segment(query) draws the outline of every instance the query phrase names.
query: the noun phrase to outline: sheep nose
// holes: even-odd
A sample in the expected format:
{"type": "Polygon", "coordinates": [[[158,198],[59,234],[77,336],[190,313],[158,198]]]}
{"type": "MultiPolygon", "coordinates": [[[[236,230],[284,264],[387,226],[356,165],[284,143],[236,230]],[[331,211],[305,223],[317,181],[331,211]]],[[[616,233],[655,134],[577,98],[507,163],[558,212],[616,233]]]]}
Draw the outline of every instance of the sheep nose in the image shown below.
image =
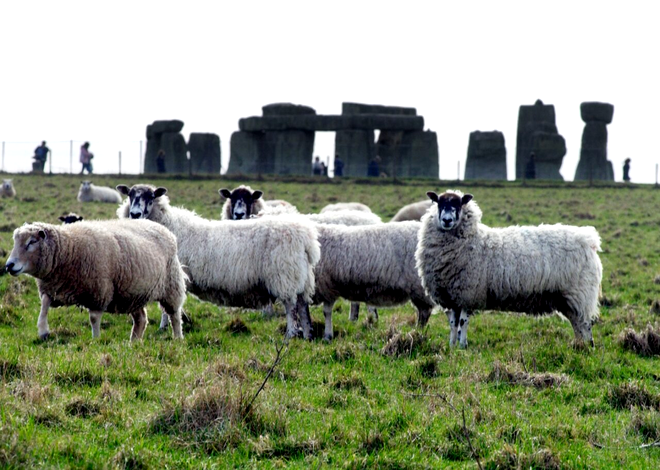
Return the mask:
{"type": "Polygon", "coordinates": [[[445,225],[450,225],[452,221],[452,219],[450,218],[443,218],[442,220],[445,225]]]}
{"type": "Polygon", "coordinates": [[[236,220],[240,220],[243,219],[244,215],[245,214],[239,213],[241,214],[236,213],[234,216],[236,220]]]}
{"type": "Polygon", "coordinates": [[[10,272],[14,266],[14,263],[12,262],[8,262],[5,266],[5,270],[8,272],[10,272]]]}
{"type": "Polygon", "coordinates": [[[140,213],[135,213],[131,212],[130,215],[131,218],[134,219],[139,219],[141,215],[140,213]]]}

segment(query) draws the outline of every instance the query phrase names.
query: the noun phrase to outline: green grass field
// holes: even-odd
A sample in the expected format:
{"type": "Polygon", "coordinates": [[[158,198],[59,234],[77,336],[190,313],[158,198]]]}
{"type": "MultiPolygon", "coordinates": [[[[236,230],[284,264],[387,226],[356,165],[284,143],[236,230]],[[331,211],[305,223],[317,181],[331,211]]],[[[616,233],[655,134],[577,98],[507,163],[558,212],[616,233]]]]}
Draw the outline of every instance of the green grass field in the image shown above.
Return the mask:
{"type": "MultiPolygon", "coordinates": [[[[460,189],[474,194],[488,225],[558,223],[596,226],[602,238],[603,296],[600,322],[594,326],[595,349],[574,348],[571,324],[555,316],[536,318],[497,312],[483,312],[471,320],[468,350],[448,349],[448,321],[442,312],[432,316],[426,329],[415,331],[413,306],[382,310],[378,324],[367,321],[365,307],[356,325],[348,320],[349,303],[340,301],[336,306],[334,342],[291,340],[261,393],[252,401],[267,375],[283,340],[283,318],[265,319],[260,312],[218,307],[189,297],[184,307],[194,320],[181,343],[158,331],[159,307],[149,306],[150,322],[142,342],[129,344],[130,316],[105,314],[100,339],[92,341],[87,311],[71,307],[50,310],[51,338],[37,340],[38,294],[33,278],[0,276],[0,468],[398,468],[630,468],[660,468],[660,446],[644,446],[660,441],[660,363],[652,331],[644,349],[632,340],[624,344],[619,340],[624,329],[660,328],[660,250],[660,191],[653,187],[589,186],[536,183],[525,188],[518,183],[467,185],[463,182],[411,181],[406,182],[346,180],[332,183],[305,179],[250,181],[219,179],[164,179],[94,176],[99,185],[146,182],[167,187],[173,204],[192,209],[207,218],[219,218],[222,201],[216,190],[245,183],[264,191],[267,199],[286,198],[304,212],[315,212],[331,201],[363,201],[387,221],[402,204],[424,199],[426,190],[460,189]]],[[[57,216],[73,210],[88,219],[115,217],[116,205],[76,202],[79,177],[15,175],[17,199],[0,199],[0,253],[5,261],[12,247],[12,231],[27,220],[57,223],[57,216]]],[[[312,316],[321,323],[321,308],[313,307],[312,316]]]]}

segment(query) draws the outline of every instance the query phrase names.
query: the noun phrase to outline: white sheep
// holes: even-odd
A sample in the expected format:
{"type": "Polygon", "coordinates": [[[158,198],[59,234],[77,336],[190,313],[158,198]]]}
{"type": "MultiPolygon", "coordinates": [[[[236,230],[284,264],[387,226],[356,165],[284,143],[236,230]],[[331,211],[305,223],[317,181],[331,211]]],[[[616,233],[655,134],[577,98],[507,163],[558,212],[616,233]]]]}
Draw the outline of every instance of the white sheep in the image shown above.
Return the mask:
{"type": "Polygon", "coordinates": [[[71,212],[70,213],[63,215],[58,218],[62,223],[63,224],[70,224],[82,221],[84,219],[83,216],[79,216],[78,214],[71,212]]]}
{"type": "MultiPolygon", "coordinates": [[[[250,308],[260,308],[277,299],[281,300],[287,310],[287,337],[297,336],[297,331],[294,325],[294,311],[311,300],[314,290],[314,268],[320,257],[320,250],[317,231],[313,224],[294,216],[273,217],[268,220],[212,221],[200,217],[193,212],[185,209],[170,206],[166,188],[159,188],[149,185],[135,185],[130,188],[120,184],[117,189],[129,197],[116,211],[120,218],[146,218],[161,224],[173,232],[178,242],[178,255],[181,263],[187,266],[189,277],[189,291],[203,300],[220,305],[250,308]]],[[[303,324],[303,336],[311,340],[311,324],[303,324]]]]}
{"type": "Polygon", "coordinates": [[[3,179],[2,187],[0,189],[0,196],[3,197],[12,198],[16,196],[16,191],[12,179],[3,179]]]}
{"type": "Polygon", "coordinates": [[[279,199],[275,200],[265,200],[262,198],[263,192],[258,190],[252,190],[251,186],[241,185],[231,191],[224,188],[217,192],[227,200],[223,203],[221,220],[238,220],[247,219],[258,214],[266,208],[280,208],[287,212],[297,212],[296,207],[284,200],[279,199]]]}
{"type": "Polygon", "coordinates": [[[477,309],[512,311],[533,314],[560,312],[571,322],[577,340],[593,343],[591,327],[598,316],[598,300],[602,275],[602,267],[597,251],[600,251],[600,238],[595,228],[560,225],[516,226],[504,228],[490,228],[480,223],[482,213],[470,194],[463,195],[460,191],[448,191],[439,196],[431,191],[427,193],[434,204],[422,221],[416,257],[417,267],[425,289],[435,303],[447,308],[450,325],[450,344],[455,345],[457,339],[461,347],[467,347],[467,328],[470,315],[477,309]]]}
{"type": "Polygon", "coordinates": [[[320,213],[323,213],[333,211],[341,211],[350,210],[368,212],[373,212],[367,205],[357,202],[342,202],[338,203],[329,204],[322,208],[320,213]]]}
{"type": "Polygon", "coordinates": [[[171,317],[174,338],[182,338],[181,323],[181,308],[185,298],[185,275],[177,258],[175,237],[166,229],[150,221],[142,221],[110,220],[58,225],[35,223],[21,226],[14,231],[14,247],[5,266],[6,271],[12,275],[27,274],[36,278],[41,300],[41,309],[37,325],[40,339],[49,336],[48,311],[50,307],[77,305],[88,309],[93,337],[99,337],[102,312],[131,314],[133,321],[131,340],[141,339],[147,324],[146,304],[152,301],[159,302],[164,313],[171,317]]]}
{"type": "Polygon", "coordinates": [[[117,203],[121,203],[122,199],[118,191],[112,188],[103,186],[97,186],[89,181],[82,181],[77,197],[78,202],[96,202],[117,203]]]}
{"type": "Polygon", "coordinates": [[[430,200],[425,200],[403,206],[395,215],[390,222],[398,222],[410,220],[414,220],[419,221],[422,217],[428,210],[431,207],[432,203],[430,200]]]}
{"type": "MultiPolygon", "coordinates": [[[[414,256],[417,243],[417,233],[421,224],[417,222],[404,222],[397,224],[379,224],[363,226],[351,226],[317,224],[321,246],[321,259],[315,269],[316,281],[316,290],[314,296],[314,303],[322,303],[325,320],[324,339],[329,340],[333,338],[332,319],[332,310],[335,302],[340,296],[352,302],[364,302],[371,306],[380,306],[384,307],[398,305],[410,300],[418,310],[418,325],[423,326],[428,322],[433,306],[431,299],[427,297],[417,273],[414,256]]],[[[309,309],[305,308],[300,314],[309,316],[309,309]]]]}

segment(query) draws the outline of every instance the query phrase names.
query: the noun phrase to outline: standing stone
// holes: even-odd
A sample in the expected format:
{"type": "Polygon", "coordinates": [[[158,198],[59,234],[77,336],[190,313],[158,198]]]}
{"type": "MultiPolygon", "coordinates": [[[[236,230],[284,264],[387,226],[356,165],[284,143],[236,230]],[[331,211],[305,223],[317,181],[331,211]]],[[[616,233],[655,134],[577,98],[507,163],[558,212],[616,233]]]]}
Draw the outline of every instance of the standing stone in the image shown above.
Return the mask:
{"type": "Polygon", "coordinates": [[[232,135],[230,141],[230,159],[227,174],[247,174],[272,173],[272,164],[269,170],[262,157],[264,144],[263,140],[264,134],[251,132],[236,131],[232,135]]]}
{"type": "Polygon", "coordinates": [[[562,164],[563,158],[566,154],[566,147],[564,138],[555,131],[554,132],[536,131],[531,135],[532,150],[535,154],[536,172],[536,179],[559,180],[563,181],[563,176],[559,173],[562,164]]]}
{"type": "Polygon", "coordinates": [[[344,164],[344,176],[363,177],[367,177],[367,169],[369,161],[376,155],[374,131],[362,130],[347,130],[343,131],[337,131],[335,137],[335,153],[339,154],[344,164]]]}
{"type": "Polygon", "coordinates": [[[436,133],[431,131],[411,131],[403,133],[403,137],[400,146],[400,159],[395,169],[395,176],[403,178],[414,177],[432,178],[436,179],[439,178],[439,153],[436,133]]]}
{"type": "Polygon", "coordinates": [[[211,133],[191,133],[188,144],[188,148],[190,155],[190,163],[193,174],[198,174],[202,173],[219,175],[221,168],[221,158],[220,139],[218,135],[211,133]]]}
{"type": "Polygon", "coordinates": [[[299,130],[288,130],[284,131],[270,131],[264,133],[265,155],[266,168],[270,169],[272,163],[272,173],[280,175],[311,175],[312,169],[312,158],[314,147],[314,132],[303,131],[299,130]]]}
{"type": "Polygon", "coordinates": [[[468,151],[465,170],[465,180],[472,180],[479,179],[488,180],[506,180],[507,176],[505,140],[502,132],[496,131],[487,132],[475,131],[470,133],[468,151]]]}
{"type": "Polygon", "coordinates": [[[157,173],[157,164],[156,159],[159,150],[164,150],[166,154],[165,165],[167,173],[179,173],[188,172],[187,159],[187,149],[185,140],[180,133],[184,125],[183,121],[175,120],[169,121],[156,121],[147,127],[146,131],[147,143],[145,156],[144,169],[144,173],[157,173]]]}
{"type": "Polygon", "coordinates": [[[402,150],[401,146],[403,139],[404,131],[393,131],[381,130],[376,145],[376,154],[381,158],[380,167],[380,173],[392,177],[402,177],[402,154],[402,150]]]}
{"type": "Polygon", "coordinates": [[[294,115],[315,115],[316,111],[312,108],[308,106],[302,105],[298,105],[290,103],[274,103],[262,107],[262,113],[264,117],[269,116],[294,115]]]}
{"type": "Polygon", "coordinates": [[[612,163],[607,158],[607,143],[608,137],[607,124],[611,123],[614,109],[613,105],[607,103],[591,102],[583,102],[581,105],[581,117],[585,123],[585,127],[583,132],[580,158],[575,175],[575,180],[597,180],[614,181],[612,163]]]}
{"type": "MultiPolygon", "coordinates": [[[[516,179],[520,179],[524,178],[525,170],[530,154],[536,151],[534,147],[535,143],[539,139],[534,137],[534,134],[538,132],[545,132],[558,135],[557,128],[555,122],[555,110],[553,105],[544,105],[541,100],[537,100],[534,105],[520,105],[519,112],[516,149],[516,179]]],[[[560,167],[564,155],[556,158],[556,151],[554,160],[548,155],[543,155],[546,161],[554,161],[548,167],[552,169],[557,163],[560,167]]],[[[547,177],[537,172],[537,178],[542,179],[547,177]]],[[[538,162],[538,154],[536,159],[538,162]]]]}

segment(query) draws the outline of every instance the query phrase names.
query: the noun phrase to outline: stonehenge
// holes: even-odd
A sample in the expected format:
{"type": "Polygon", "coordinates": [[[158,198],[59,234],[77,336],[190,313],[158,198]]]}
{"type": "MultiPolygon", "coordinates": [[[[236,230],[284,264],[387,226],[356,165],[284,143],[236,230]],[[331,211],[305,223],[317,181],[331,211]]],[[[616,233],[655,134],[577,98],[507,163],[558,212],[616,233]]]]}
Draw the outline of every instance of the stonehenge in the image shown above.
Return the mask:
{"type": "Polygon", "coordinates": [[[555,110],[553,105],[545,105],[541,100],[537,100],[534,105],[522,105],[519,109],[516,150],[516,179],[523,179],[525,172],[525,168],[531,153],[535,153],[536,169],[536,179],[543,179],[564,180],[559,171],[566,152],[565,138],[558,134],[557,127],[555,123],[555,110]]]}
{"type": "Polygon", "coordinates": [[[607,148],[608,132],[606,126],[612,122],[614,107],[610,103],[592,102],[583,102],[580,107],[581,117],[585,123],[582,138],[580,157],[574,180],[597,180],[614,181],[612,162],[607,159],[607,148]]]}
{"type": "Polygon", "coordinates": [[[230,142],[231,153],[228,173],[311,174],[312,157],[315,131],[336,131],[335,152],[340,155],[345,164],[344,176],[366,176],[368,162],[378,154],[381,158],[380,170],[389,176],[404,177],[438,175],[438,156],[437,137],[435,133],[424,130],[424,118],[416,114],[416,109],[354,103],[343,103],[341,115],[318,115],[311,107],[286,103],[278,103],[263,106],[262,115],[239,119],[239,131],[233,133],[230,142]],[[380,138],[375,142],[375,130],[380,130],[380,138]]]}
{"type": "Polygon", "coordinates": [[[483,179],[492,180],[507,180],[506,152],[505,141],[503,132],[495,131],[487,132],[475,131],[470,133],[469,144],[464,177],[467,180],[483,179]]]}

